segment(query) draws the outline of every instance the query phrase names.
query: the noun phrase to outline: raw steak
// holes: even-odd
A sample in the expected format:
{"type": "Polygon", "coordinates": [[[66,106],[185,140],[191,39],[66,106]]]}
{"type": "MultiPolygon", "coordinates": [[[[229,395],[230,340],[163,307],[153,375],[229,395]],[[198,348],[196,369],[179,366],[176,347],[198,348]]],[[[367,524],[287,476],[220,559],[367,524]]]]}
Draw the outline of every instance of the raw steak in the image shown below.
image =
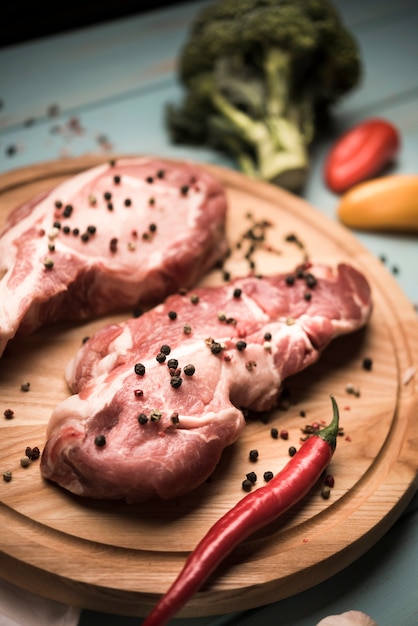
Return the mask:
{"type": "Polygon", "coordinates": [[[176,163],[150,158],[129,158],[103,164],[73,177],[51,191],[28,202],[11,213],[0,238],[0,356],[8,342],[17,332],[26,334],[45,324],[61,320],[85,319],[141,303],[157,304],[180,287],[189,287],[226,253],[225,224],[226,200],[222,185],[202,169],[189,163],[176,163]]]}
{"type": "Polygon", "coordinates": [[[356,330],[365,324],[371,312],[370,290],[365,278],[352,267],[343,264],[334,270],[321,266],[300,268],[289,276],[239,278],[226,286],[198,289],[192,293],[171,296],[162,304],[138,318],[102,328],[85,343],[66,369],[67,380],[74,394],[54,409],[48,428],[48,438],[41,460],[42,475],[79,495],[105,499],[124,499],[131,503],[157,497],[168,499],[193,489],[206,480],[218,463],[223,449],[236,440],[244,426],[243,408],[264,411],[274,406],[283,380],[316,361],[320,353],[335,336],[356,330]]]}

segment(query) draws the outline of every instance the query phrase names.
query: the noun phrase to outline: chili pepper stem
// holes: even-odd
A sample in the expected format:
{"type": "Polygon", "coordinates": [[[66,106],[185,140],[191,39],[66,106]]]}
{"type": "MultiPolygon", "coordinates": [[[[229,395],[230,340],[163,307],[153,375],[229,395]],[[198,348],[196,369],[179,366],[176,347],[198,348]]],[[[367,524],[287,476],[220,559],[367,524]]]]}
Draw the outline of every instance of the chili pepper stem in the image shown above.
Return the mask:
{"type": "Polygon", "coordinates": [[[315,434],[323,439],[329,444],[333,451],[335,450],[336,446],[339,424],[339,411],[337,403],[333,395],[330,396],[333,412],[333,417],[331,423],[327,426],[322,429],[315,434]]]}
{"type": "Polygon", "coordinates": [[[228,554],[240,543],[255,532],[276,519],[309,492],[327,466],[333,455],[336,445],[339,421],[339,411],[335,400],[332,395],[333,418],[331,424],[312,435],[291,458],[283,469],[265,485],[253,492],[249,493],[215,523],[201,540],[188,558],[182,570],[166,593],[160,600],[145,620],[141,626],[164,626],[198,590],[228,554]]]}

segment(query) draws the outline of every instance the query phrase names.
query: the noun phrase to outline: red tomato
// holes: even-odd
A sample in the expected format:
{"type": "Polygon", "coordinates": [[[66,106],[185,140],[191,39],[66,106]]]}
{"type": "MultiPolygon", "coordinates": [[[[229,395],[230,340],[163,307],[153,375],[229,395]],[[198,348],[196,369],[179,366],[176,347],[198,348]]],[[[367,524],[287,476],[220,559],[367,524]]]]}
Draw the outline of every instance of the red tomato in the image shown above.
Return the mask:
{"type": "Polygon", "coordinates": [[[384,119],[372,118],[361,123],[349,130],[334,144],[327,157],[324,168],[324,176],[327,186],[336,193],[342,193],[354,185],[378,174],[397,156],[400,146],[400,136],[394,125],[384,119]]]}

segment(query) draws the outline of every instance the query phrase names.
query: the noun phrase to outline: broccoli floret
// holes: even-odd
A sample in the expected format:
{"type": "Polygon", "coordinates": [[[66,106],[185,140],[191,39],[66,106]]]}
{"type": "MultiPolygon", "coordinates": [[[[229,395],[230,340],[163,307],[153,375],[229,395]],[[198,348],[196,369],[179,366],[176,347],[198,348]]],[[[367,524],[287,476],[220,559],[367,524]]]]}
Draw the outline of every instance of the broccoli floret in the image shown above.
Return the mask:
{"type": "Polygon", "coordinates": [[[361,61],[358,46],[353,36],[344,26],[336,10],[328,0],[219,0],[202,10],[193,24],[187,41],[179,57],[179,76],[185,91],[181,106],[169,105],[167,109],[167,122],[172,141],[177,143],[204,144],[225,152],[233,157],[243,171],[252,176],[278,184],[298,192],[305,182],[309,166],[309,147],[319,128],[319,122],[338,99],[358,84],[361,76],[361,61]]]}

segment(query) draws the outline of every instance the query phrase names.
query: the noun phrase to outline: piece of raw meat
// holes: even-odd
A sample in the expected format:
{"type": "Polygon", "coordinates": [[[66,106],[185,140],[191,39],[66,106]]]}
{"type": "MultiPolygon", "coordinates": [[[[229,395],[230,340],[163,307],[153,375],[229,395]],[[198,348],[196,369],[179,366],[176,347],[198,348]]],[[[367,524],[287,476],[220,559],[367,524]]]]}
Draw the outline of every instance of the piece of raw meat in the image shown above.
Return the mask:
{"type": "Polygon", "coordinates": [[[8,341],[17,333],[26,334],[45,324],[61,320],[85,319],[144,303],[156,304],[181,287],[190,287],[225,254],[227,247],[225,233],[226,197],[220,182],[196,165],[189,163],[176,163],[154,158],[126,158],[100,165],[71,178],[54,189],[31,200],[10,214],[0,237],[0,356],[8,341]]]}
{"type": "Polygon", "coordinates": [[[236,440],[244,426],[243,408],[264,412],[274,406],[284,379],[312,364],[334,337],[361,328],[371,314],[371,294],[366,278],[351,266],[340,264],[336,270],[321,266],[300,268],[290,275],[260,278],[250,277],[235,280],[225,286],[197,289],[192,293],[172,295],[162,304],[138,318],[102,328],[86,342],[67,367],[66,378],[74,394],[55,408],[51,417],[41,463],[43,476],[80,495],[104,499],[124,499],[131,503],[157,497],[169,499],[194,489],[213,472],[224,448],[236,440]]]}

